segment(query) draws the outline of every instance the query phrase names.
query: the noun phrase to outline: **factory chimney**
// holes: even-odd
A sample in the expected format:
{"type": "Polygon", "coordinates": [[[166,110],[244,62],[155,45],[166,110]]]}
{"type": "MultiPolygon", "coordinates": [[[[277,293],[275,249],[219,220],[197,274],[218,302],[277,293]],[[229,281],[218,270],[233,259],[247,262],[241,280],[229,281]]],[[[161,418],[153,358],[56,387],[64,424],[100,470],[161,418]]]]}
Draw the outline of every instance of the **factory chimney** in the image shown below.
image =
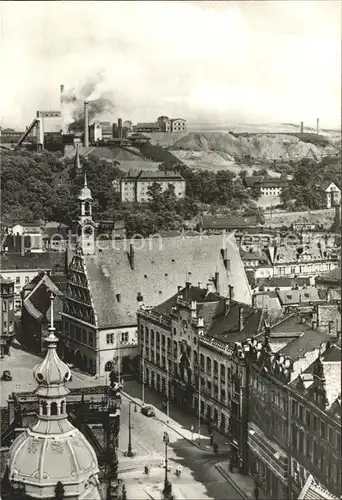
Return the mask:
{"type": "Polygon", "coordinates": [[[84,147],[89,147],[89,124],[88,105],[89,104],[86,100],[84,103],[84,147]]]}
{"type": "Polygon", "coordinates": [[[316,132],[318,136],[319,134],[319,118],[317,118],[316,127],[316,132]]]}
{"type": "Polygon", "coordinates": [[[122,120],[120,117],[118,120],[118,136],[121,140],[122,136],[122,120]]]}
{"type": "Polygon", "coordinates": [[[60,100],[61,118],[61,130],[62,134],[65,134],[66,132],[64,120],[64,85],[60,85],[60,100]]]}
{"type": "Polygon", "coordinates": [[[302,120],[300,123],[300,133],[303,134],[304,130],[304,123],[302,120]]]}

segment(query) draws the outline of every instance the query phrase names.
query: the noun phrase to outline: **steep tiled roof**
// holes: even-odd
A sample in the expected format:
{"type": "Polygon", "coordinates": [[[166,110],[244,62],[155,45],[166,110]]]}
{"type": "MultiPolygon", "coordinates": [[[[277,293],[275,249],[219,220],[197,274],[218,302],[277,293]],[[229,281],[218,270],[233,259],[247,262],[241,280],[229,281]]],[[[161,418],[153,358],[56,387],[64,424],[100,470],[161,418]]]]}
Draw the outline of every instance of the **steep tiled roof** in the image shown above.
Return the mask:
{"type": "Polygon", "coordinates": [[[39,320],[42,320],[49,317],[50,305],[51,305],[50,296],[51,292],[55,294],[56,298],[54,302],[54,316],[56,320],[60,320],[60,314],[63,308],[62,297],[62,293],[59,289],[53,282],[48,275],[44,274],[34,278],[35,285],[23,301],[23,305],[32,316],[39,320]]]}
{"type": "Polygon", "coordinates": [[[300,336],[292,340],[284,347],[278,352],[281,354],[290,357],[293,361],[297,361],[299,358],[304,357],[305,353],[313,350],[319,348],[322,343],[330,340],[331,336],[318,330],[313,330],[308,324],[303,324],[302,332],[300,336]]]}
{"type": "Polygon", "coordinates": [[[280,301],[283,306],[302,303],[318,302],[322,300],[320,297],[316,288],[311,287],[311,288],[302,289],[296,290],[278,290],[277,293],[280,301]]]}
{"type": "Polygon", "coordinates": [[[336,285],[341,285],[341,267],[338,267],[333,270],[320,275],[316,279],[316,284],[320,284],[336,282],[336,285]]]}
{"type": "Polygon", "coordinates": [[[138,173],[132,174],[131,171],[123,177],[123,180],[141,180],[145,181],[152,180],[157,180],[164,181],[169,179],[172,180],[184,180],[182,176],[178,172],[172,171],[152,171],[142,170],[138,173]]]}
{"type": "Polygon", "coordinates": [[[257,278],[257,285],[258,287],[262,286],[267,287],[289,287],[289,286],[293,287],[297,285],[300,286],[310,286],[310,278],[302,277],[292,278],[283,276],[285,277],[257,278]]]}
{"type": "Polygon", "coordinates": [[[241,338],[244,338],[249,335],[254,335],[259,331],[262,313],[262,311],[253,309],[248,305],[239,303],[234,300],[231,301],[229,312],[225,313],[225,298],[216,293],[211,292],[201,288],[191,286],[188,290],[184,288],[163,303],[156,306],[154,310],[160,313],[169,314],[172,307],[176,306],[177,302],[177,296],[181,296],[189,305],[192,301],[196,301],[197,305],[197,317],[203,317],[206,335],[210,337],[218,339],[223,342],[228,343],[233,342],[241,338]],[[240,307],[243,308],[244,325],[242,330],[239,329],[240,307]]]}
{"type": "Polygon", "coordinates": [[[119,242],[114,249],[99,251],[94,255],[87,255],[83,257],[90,286],[90,290],[100,328],[136,324],[136,312],[139,304],[137,300],[138,292],[142,294],[145,304],[149,306],[156,306],[174,295],[177,290],[177,286],[182,286],[188,278],[195,284],[201,283],[206,284],[210,278],[214,278],[215,272],[219,272],[220,292],[222,296],[228,296],[228,285],[232,285],[235,290],[235,299],[245,303],[251,303],[250,291],[245,273],[234,238],[230,235],[224,242],[220,236],[202,236],[185,238],[171,238],[136,241],[134,253],[134,269],[132,269],[127,251],[129,246],[128,242],[119,242]],[[227,248],[227,256],[230,261],[230,270],[226,271],[221,251],[223,246],[227,248]]]}

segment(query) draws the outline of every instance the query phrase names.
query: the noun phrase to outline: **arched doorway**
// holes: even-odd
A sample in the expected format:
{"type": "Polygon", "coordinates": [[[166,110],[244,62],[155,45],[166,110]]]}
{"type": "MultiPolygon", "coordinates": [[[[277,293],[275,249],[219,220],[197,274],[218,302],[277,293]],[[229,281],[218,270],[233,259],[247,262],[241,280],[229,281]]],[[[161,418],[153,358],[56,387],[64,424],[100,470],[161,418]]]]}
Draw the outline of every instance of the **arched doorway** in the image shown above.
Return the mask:
{"type": "Polygon", "coordinates": [[[108,361],[105,365],[105,372],[110,372],[114,370],[114,363],[112,361],[108,361]]]}

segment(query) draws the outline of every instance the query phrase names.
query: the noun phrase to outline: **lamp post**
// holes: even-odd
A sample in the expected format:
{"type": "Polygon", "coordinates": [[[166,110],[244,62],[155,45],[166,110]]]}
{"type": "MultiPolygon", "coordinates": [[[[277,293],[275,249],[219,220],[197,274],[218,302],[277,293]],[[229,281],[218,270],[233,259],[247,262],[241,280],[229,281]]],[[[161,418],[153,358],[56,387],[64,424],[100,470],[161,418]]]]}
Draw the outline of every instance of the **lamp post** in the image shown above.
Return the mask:
{"type": "Polygon", "coordinates": [[[172,490],[172,484],[169,482],[168,477],[168,452],[169,436],[167,432],[164,432],[163,439],[164,444],[165,442],[165,473],[164,486],[163,493],[165,497],[169,496],[171,494],[172,490]]]}
{"type": "Polygon", "coordinates": [[[132,450],[131,437],[131,405],[134,404],[135,404],[134,412],[137,412],[137,408],[135,403],[132,401],[130,401],[129,404],[129,434],[128,449],[126,455],[126,456],[131,457],[135,456],[132,450]]]}

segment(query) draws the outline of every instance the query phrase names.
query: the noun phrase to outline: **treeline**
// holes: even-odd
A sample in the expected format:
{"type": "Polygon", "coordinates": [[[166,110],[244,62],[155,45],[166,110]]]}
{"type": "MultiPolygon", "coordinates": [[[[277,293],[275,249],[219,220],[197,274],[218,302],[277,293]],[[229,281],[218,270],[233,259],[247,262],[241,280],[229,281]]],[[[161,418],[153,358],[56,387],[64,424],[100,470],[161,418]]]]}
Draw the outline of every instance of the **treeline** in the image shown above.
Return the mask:
{"type": "MultiPolygon", "coordinates": [[[[167,163],[162,164],[161,169],[178,169],[187,182],[187,191],[185,199],[177,200],[172,187],[162,194],[154,184],[151,188],[151,201],[146,205],[121,203],[117,186],[122,175],[119,168],[101,160],[82,160],[87,176],[88,185],[92,191],[94,214],[97,220],[124,220],[129,234],[138,233],[145,235],[160,230],[180,229],[188,221],[208,208],[213,212],[219,207],[234,209],[248,206],[249,198],[239,178],[234,179],[234,175],[226,171],[213,172],[207,171],[196,172],[181,164],[167,163]]],[[[2,189],[2,218],[4,225],[9,224],[16,220],[54,220],[69,225],[77,218],[79,211],[78,196],[83,184],[83,178],[74,178],[72,174],[73,170],[73,161],[63,161],[60,155],[47,152],[38,153],[25,151],[7,152],[2,155],[1,181],[2,189]]]]}

